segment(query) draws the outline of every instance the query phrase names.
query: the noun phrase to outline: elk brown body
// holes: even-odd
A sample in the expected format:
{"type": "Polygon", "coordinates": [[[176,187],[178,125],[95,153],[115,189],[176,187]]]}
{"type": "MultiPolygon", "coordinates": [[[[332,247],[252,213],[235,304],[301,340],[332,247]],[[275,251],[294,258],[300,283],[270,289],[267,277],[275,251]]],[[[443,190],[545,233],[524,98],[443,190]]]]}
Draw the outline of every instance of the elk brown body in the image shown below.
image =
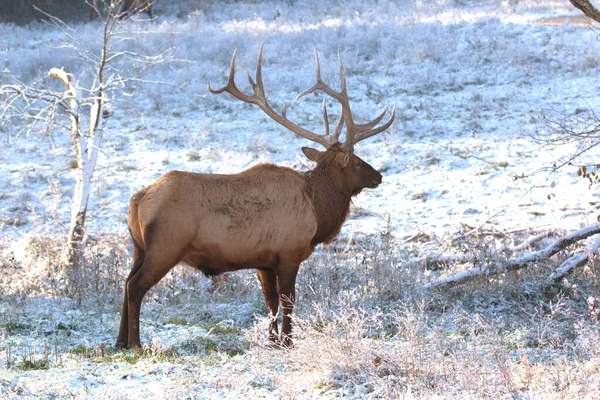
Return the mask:
{"type": "MultiPolygon", "coordinates": [[[[209,275],[244,269],[257,269],[270,319],[269,340],[285,346],[291,346],[291,317],[295,296],[295,282],[300,264],[310,256],[317,244],[330,242],[337,236],[348,213],[352,197],[365,188],[376,188],[382,181],[381,174],[352,153],[354,143],[384,130],[392,123],[395,114],[382,126],[375,128],[382,114],[369,124],[357,125],[347,118],[350,110],[343,106],[340,118],[347,126],[345,144],[338,143],[341,121],[333,135],[318,135],[302,130],[282,115],[275,113],[280,123],[294,132],[324,145],[327,151],[303,148],[304,154],[317,165],[313,170],[302,172],[271,164],[259,164],[237,174],[227,175],[171,171],[135,194],[130,201],[128,223],[133,241],[134,253],[133,267],[126,281],[120,328],[116,344],[118,348],[140,346],[139,318],[142,300],[146,292],[163,278],[175,265],[181,261],[209,275]],[[277,317],[280,306],[282,310],[281,336],[278,329],[277,317]],[[354,131],[348,130],[348,123],[361,128],[354,131]]],[[[238,91],[233,82],[235,52],[232,61],[228,86],[213,93],[226,91],[243,100],[257,105],[270,115],[272,110],[264,98],[261,75],[262,45],[257,66],[257,83],[251,82],[255,92],[253,96],[247,96],[238,91]]],[[[342,92],[331,92],[347,99],[341,60],[342,92]]],[[[321,83],[317,58],[317,85],[321,83]]],[[[323,109],[325,125],[328,114],[323,109]]]]}

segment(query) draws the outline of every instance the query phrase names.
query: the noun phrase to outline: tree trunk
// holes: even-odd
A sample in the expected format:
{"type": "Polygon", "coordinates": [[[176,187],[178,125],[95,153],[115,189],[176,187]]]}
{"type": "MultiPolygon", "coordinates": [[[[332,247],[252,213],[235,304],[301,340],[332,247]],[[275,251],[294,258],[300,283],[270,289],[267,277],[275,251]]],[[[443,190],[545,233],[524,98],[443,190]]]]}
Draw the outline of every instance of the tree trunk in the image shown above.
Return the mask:
{"type": "Polygon", "coordinates": [[[91,179],[95,168],[99,146],[102,135],[103,120],[102,115],[103,97],[100,85],[99,94],[95,99],[90,111],[90,122],[87,135],[81,135],[80,112],[80,104],[81,104],[73,76],[60,69],[52,68],[49,73],[51,77],[61,80],[66,88],[66,96],[68,100],[68,106],[72,139],[75,147],[78,168],[78,172],[74,196],[72,202],[70,227],[67,242],[67,253],[66,262],[69,267],[74,267],[80,258],[82,241],[85,233],[84,229],[87,207],[91,189],[91,179]]]}
{"type": "MultiPolygon", "coordinates": [[[[82,162],[78,158],[78,173],[74,196],[72,202],[70,227],[67,242],[67,263],[69,267],[74,267],[78,261],[79,255],[81,252],[81,243],[83,239],[86,214],[90,191],[91,183],[91,172],[86,174],[86,170],[81,167],[82,162]]],[[[88,164],[84,162],[83,165],[88,164]]]]}
{"type": "Polygon", "coordinates": [[[600,23],[600,11],[588,0],[570,0],[573,6],[574,6],[583,12],[587,16],[600,23]]]}

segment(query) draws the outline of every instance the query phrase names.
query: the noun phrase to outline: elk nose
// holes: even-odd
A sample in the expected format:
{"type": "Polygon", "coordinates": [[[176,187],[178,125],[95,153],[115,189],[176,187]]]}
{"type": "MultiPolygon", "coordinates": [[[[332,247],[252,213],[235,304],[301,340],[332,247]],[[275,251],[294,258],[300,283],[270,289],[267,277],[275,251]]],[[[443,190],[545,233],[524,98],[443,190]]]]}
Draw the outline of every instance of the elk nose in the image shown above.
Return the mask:
{"type": "Polygon", "coordinates": [[[375,177],[372,182],[373,186],[375,187],[379,186],[382,182],[382,178],[381,174],[377,174],[379,175],[375,177]]]}

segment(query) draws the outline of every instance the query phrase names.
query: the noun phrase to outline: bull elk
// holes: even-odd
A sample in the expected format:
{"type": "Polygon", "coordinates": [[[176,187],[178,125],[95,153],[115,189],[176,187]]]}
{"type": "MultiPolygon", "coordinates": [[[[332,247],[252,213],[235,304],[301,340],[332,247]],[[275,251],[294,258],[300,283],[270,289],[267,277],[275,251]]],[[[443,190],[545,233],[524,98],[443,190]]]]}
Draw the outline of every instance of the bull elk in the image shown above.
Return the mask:
{"type": "Polygon", "coordinates": [[[268,104],[264,91],[261,68],[262,45],[257,60],[256,82],[247,74],[254,93],[247,96],[237,88],[234,81],[236,52],[233,53],[227,85],[215,91],[207,84],[212,94],[227,92],[243,102],[255,104],[274,120],[296,134],[325,147],[325,152],[305,147],[301,150],[317,167],[304,173],[271,164],[259,164],[237,174],[228,175],[170,171],[131,197],[127,223],[133,240],[133,267],[126,280],[120,327],[116,345],[120,348],[140,346],[139,318],[142,300],[146,292],[160,281],[180,261],[210,276],[242,269],[257,269],[270,319],[269,340],[284,346],[291,346],[291,315],[295,297],[295,281],[300,264],[310,256],[317,244],[331,242],[338,234],[347,216],[352,198],[366,188],[376,188],[382,181],[381,174],[353,153],[354,145],[387,129],[395,118],[395,106],[388,121],[377,127],[387,112],[387,107],[371,122],[360,124],[354,122],[346,89],[344,68],[340,57],[341,90],[336,92],[321,80],[318,55],[316,51],[316,84],[298,95],[296,99],[320,90],[341,104],[341,115],[334,130],[330,135],[327,110],[323,101],[324,134],[317,134],[300,127],[286,118],[285,105],[279,114],[268,104]],[[282,310],[281,335],[279,335],[277,318],[279,306],[282,310]],[[345,142],[339,143],[338,139],[345,124],[346,130],[345,142]]]}

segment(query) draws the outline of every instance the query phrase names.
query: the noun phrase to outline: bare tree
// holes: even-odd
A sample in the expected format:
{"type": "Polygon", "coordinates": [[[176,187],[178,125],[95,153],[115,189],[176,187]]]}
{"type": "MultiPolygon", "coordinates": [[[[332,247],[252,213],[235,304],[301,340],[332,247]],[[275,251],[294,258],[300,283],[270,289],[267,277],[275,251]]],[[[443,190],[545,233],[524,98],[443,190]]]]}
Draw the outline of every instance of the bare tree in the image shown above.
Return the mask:
{"type": "Polygon", "coordinates": [[[600,146],[600,117],[591,109],[577,109],[574,113],[562,112],[543,112],[538,119],[540,127],[535,129],[531,135],[533,139],[545,148],[550,150],[568,145],[572,150],[569,154],[558,159],[550,166],[542,169],[546,171],[555,172],[565,167],[577,167],[579,175],[593,183],[597,183],[594,177],[598,163],[593,150],[600,146]]]}
{"type": "Polygon", "coordinates": [[[111,115],[109,110],[110,102],[109,94],[122,89],[128,82],[139,81],[142,73],[149,67],[165,61],[162,56],[151,58],[128,51],[116,51],[112,49],[111,43],[121,41],[125,38],[119,36],[121,0],[108,0],[103,3],[105,9],[102,14],[101,41],[100,50],[95,52],[81,45],[84,41],[74,29],[59,19],[47,14],[51,22],[62,30],[68,40],[64,45],[77,53],[79,57],[86,61],[93,71],[93,82],[86,88],[79,85],[75,77],[66,71],[53,67],[49,72],[49,76],[60,81],[64,87],[65,91],[55,91],[44,85],[30,85],[17,81],[13,84],[6,84],[0,88],[0,118],[16,117],[26,121],[25,129],[31,130],[35,126],[41,126],[43,130],[53,126],[69,129],[74,146],[77,163],[76,187],[71,206],[71,217],[67,243],[66,261],[69,266],[74,266],[80,253],[91,186],[92,179],[102,138],[105,118],[111,115]],[[127,71],[130,76],[125,77],[112,64],[122,58],[127,58],[139,67],[127,71]],[[67,115],[69,123],[64,125],[57,116],[61,113],[67,115]]]}

